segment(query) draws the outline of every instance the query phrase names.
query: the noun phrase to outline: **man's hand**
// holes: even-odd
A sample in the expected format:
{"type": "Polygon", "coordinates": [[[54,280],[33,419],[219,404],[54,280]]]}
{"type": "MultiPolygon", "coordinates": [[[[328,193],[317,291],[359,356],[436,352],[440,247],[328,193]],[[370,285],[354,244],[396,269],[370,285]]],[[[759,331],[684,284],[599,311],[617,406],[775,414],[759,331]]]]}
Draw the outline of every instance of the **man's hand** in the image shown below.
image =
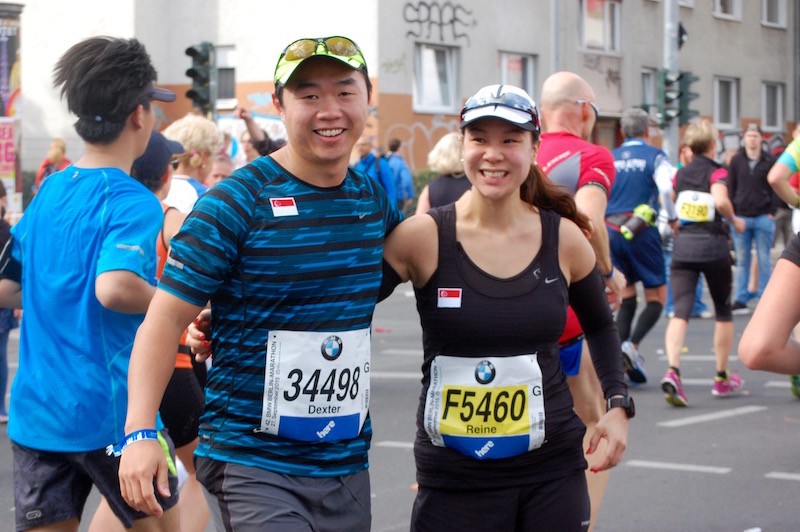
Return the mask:
{"type": "Polygon", "coordinates": [[[165,497],[171,497],[168,478],[168,468],[164,452],[157,440],[142,440],[134,443],[125,448],[120,459],[119,476],[121,493],[127,504],[134,509],[156,517],[163,515],[163,509],[156,499],[154,488],[154,477],[159,491],[165,497]]]}
{"type": "Polygon", "coordinates": [[[606,293],[609,304],[611,306],[612,312],[617,310],[622,299],[624,289],[627,285],[627,281],[623,273],[614,267],[612,270],[613,274],[611,278],[605,278],[606,289],[607,287],[606,293]]]}
{"type": "Polygon", "coordinates": [[[741,218],[734,216],[732,220],[732,224],[734,228],[735,232],[740,234],[744,232],[746,228],[746,221],[741,218]]]}

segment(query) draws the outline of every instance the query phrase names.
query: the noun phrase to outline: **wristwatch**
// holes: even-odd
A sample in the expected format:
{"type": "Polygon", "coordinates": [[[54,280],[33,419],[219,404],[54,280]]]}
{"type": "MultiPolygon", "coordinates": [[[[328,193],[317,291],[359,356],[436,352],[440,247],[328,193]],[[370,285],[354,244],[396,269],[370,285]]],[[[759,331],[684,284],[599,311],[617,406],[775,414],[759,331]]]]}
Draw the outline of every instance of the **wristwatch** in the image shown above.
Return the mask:
{"type": "Polygon", "coordinates": [[[634,418],[635,414],[635,407],[633,399],[627,394],[623,397],[613,397],[607,399],[607,411],[619,407],[624,408],[626,414],[628,419],[634,418]]]}

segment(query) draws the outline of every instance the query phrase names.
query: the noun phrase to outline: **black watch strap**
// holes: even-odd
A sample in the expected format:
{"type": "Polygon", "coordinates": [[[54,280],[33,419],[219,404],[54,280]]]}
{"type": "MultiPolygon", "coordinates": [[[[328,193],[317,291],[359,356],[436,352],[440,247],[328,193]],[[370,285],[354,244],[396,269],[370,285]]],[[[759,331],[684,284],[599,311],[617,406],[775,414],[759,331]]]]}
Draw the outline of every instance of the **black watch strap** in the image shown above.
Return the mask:
{"type": "Polygon", "coordinates": [[[633,399],[628,395],[627,395],[623,397],[614,397],[607,399],[607,411],[615,408],[619,407],[624,409],[629,420],[635,416],[635,408],[633,399]]]}

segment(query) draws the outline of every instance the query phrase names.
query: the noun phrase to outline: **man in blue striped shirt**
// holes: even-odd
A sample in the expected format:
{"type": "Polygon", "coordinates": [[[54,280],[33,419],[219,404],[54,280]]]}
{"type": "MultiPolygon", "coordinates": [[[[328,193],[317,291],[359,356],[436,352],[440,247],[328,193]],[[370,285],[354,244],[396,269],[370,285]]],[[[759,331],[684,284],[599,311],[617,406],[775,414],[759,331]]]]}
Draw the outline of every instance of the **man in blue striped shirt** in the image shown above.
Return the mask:
{"type": "MultiPolygon", "coordinates": [[[[371,521],[367,453],[371,437],[369,401],[370,326],[381,280],[383,240],[402,218],[379,184],[348,167],[350,152],[366,126],[371,90],[366,64],[358,46],[345,36],[296,40],[283,51],[276,66],[274,103],[287,129],[287,146],[240,169],[201,198],[176,237],[158,289],[134,345],[130,373],[130,397],[126,433],[150,428],[174,363],[174,352],[181,332],[210,299],[212,310],[214,364],[209,373],[197,455],[198,480],[204,485],[217,529],[264,529],[367,530],[371,521]]],[[[153,477],[161,490],[166,465],[155,441],[140,440],[123,452],[119,481],[128,503],[156,516],[161,511],[153,496],[153,477]]]]}

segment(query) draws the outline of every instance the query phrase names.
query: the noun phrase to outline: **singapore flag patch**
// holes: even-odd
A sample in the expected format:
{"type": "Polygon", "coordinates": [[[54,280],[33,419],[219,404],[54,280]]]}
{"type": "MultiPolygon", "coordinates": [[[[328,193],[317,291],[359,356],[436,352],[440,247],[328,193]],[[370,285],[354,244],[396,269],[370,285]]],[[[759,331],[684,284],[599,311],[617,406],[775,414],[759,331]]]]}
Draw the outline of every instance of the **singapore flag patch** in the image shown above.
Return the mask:
{"type": "Polygon", "coordinates": [[[270,204],[272,208],[273,214],[275,217],[290,216],[298,216],[298,211],[297,206],[294,198],[289,197],[287,198],[270,198],[270,204]]]}
{"type": "Polygon", "coordinates": [[[462,294],[462,288],[438,288],[438,301],[437,308],[461,308],[462,294]]]}

